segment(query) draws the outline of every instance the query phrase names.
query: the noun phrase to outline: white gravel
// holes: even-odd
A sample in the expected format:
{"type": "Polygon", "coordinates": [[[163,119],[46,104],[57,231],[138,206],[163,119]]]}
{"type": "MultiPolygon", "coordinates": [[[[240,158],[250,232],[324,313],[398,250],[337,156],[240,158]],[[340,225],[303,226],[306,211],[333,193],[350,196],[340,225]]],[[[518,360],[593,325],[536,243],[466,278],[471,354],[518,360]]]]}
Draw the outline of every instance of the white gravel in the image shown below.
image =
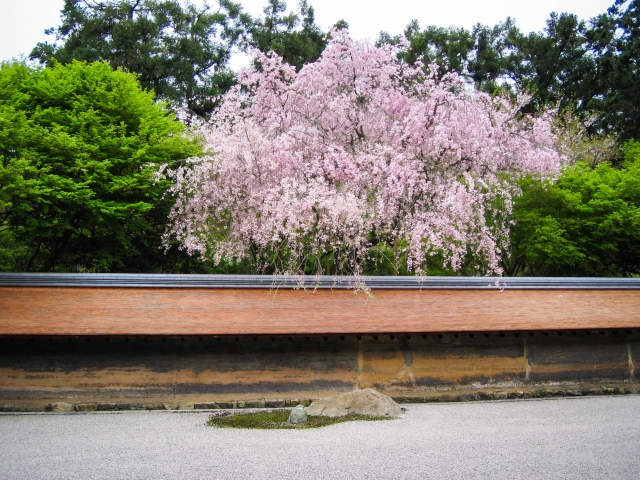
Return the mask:
{"type": "Polygon", "coordinates": [[[366,479],[476,479],[554,479],[640,479],[640,396],[626,396],[455,404],[409,405],[407,413],[399,420],[376,422],[352,422],[313,430],[255,431],[210,428],[204,425],[209,415],[203,413],[139,412],[76,414],[0,415],[0,479],[95,479],[106,478],[139,479],[366,479]]]}

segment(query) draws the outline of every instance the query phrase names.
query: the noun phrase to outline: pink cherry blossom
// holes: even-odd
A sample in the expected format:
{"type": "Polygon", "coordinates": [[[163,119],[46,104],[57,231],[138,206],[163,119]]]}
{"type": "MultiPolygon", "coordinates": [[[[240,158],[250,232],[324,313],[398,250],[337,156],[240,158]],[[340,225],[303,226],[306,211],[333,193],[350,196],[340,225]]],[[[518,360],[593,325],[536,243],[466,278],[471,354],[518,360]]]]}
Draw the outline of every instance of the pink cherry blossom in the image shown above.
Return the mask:
{"type": "Polygon", "coordinates": [[[498,240],[507,236],[511,198],[517,191],[515,180],[522,174],[552,175],[558,172],[563,161],[556,148],[552,114],[520,117],[517,103],[473,90],[453,73],[438,79],[433,68],[413,67],[400,62],[393,48],[379,48],[363,41],[353,41],[343,32],[336,32],[320,59],[297,72],[276,55],[256,53],[256,66],[241,73],[239,83],[227,93],[217,114],[200,129],[210,154],[190,160],[189,166],[173,172],[177,197],[166,236],[175,236],[189,253],[199,252],[215,261],[251,258],[259,269],[296,275],[311,258],[318,258],[315,272],[326,273],[321,257],[331,255],[337,268],[332,272],[360,275],[363,262],[374,243],[403,245],[409,269],[420,275],[426,274],[429,257],[438,251],[455,270],[469,249],[486,261],[488,273],[500,273],[498,240]]]}

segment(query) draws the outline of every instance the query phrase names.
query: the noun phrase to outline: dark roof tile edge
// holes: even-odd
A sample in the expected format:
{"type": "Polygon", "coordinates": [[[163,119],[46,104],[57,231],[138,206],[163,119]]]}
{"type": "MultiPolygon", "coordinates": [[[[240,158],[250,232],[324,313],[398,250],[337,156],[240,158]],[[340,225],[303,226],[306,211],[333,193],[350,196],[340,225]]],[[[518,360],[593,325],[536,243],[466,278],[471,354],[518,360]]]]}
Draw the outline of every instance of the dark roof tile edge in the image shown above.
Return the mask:
{"type": "MultiPolygon", "coordinates": [[[[352,277],[311,276],[295,277],[244,275],[195,275],[173,274],[93,274],[53,273],[0,273],[0,287],[97,287],[142,288],[277,288],[293,289],[303,287],[310,289],[347,289],[356,287],[356,279],[352,277]]],[[[640,289],[640,278],[582,278],[560,277],[373,277],[365,277],[365,284],[372,289],[518,289],[640,289]]]]}

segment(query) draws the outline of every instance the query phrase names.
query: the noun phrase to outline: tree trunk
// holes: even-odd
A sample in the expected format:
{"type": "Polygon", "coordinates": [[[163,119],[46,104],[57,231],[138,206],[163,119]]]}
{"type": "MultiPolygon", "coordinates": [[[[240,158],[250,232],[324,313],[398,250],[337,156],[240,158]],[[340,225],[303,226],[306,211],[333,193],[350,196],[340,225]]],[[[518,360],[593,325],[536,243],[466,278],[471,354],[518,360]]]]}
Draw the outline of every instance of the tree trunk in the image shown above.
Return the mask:
{"type": "Polygon", "coordinates": [[[25,270],[28,272],[30,271],[34,261],[40,250],[42,243],[43,242],[39,241],[35,251],[31,257],[30,257],[25,270]]]}
{"type": "Polygon", "coordinates": [[[398,275],[398,240],[397,236],[394,240],[394,249],[393,270],[393,275],[396,276],[398,275]]]}

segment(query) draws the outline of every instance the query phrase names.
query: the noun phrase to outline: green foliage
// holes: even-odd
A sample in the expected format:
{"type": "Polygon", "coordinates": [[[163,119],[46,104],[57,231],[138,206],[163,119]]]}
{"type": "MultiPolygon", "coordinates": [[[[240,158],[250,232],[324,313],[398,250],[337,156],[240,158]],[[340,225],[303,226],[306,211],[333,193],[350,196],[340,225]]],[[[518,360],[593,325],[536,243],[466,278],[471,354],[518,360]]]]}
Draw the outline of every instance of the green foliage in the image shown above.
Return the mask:
{"type": "Polygon", "coordinates": [[[608,163],[602,163],[593,168],[584,163],[579,163],[566,169],[556,182],[543,183],[532,179],[523,182],[523,195],[515,201],[514,219],[515,223],[511,235],[512,249],[510,258],[505,258],[503,264],[507,275],[564,276],[627,276],[640,274],[640,145],[632,141],[626,148],[626,160],[620,169],[608,163]]]}
{"type": "Polygon", "coordinates": [[[269,0],[268,6],[264,8],[265,18],[250,19],[248,30],[249,34],[249,44],[263,52],[273,51],[279,55],[288,63],[300,70],[305,63],[312,62],[319,58],[326,45],[326,36],[315,23],[313,7],[309,6],[306,0],[299,1],[299,14],[292,12],[286,13],[287,4],[281,0],[269,0]]]}
{"type": "MultiPolygon", "coordinates": [[[[407,269],[407,243],[401,240],[395,245],[389,245],[385,242],[381,242],[375,245],[369,252],[370,255],[366,263],[362,266],[364,275],[383,276],[412,276],[416,274],[407,269]]],[[[450,264],[445,262],[444,257],[441,252],[436,252],[428,256],[427,265],[427,275],[432,276],[475,276],[486,271],[488,267],[482,263],[482,259],[469,253],[464,259],[459,269],[455,271],[450,264]]]]}
{"type": "MultiPolygon", "coordinates": [[[[503,90],[510,91],[512,83],[534,95],[529,110],[551,106],[559,102],[574,106],[585,103],[585,96],[590,95],[595,69],[595,59],[586,54],[588,48],[585,22],[579,22],[575,15],[552,13],[544,31],[527,35],[522,34],[511,18],[493,27],[478,24],[470,31],[463,28],[439,28],[432,25],[421,31],[417,20],[412,21],[405,30],[404,37],[409,43],[409,49],[400,55],[411,65],[421,58],[427,65],[435,61],[439,66],[441,75],[449,71],[456,71],[480,89],[490,93],[503,90]]],[[[378,43],[398,44],[401,36],[393,37],[383,31],[378,43]]]]}
{"type": "MultiPolygon", "coordinates": [[[[431,26],[421,31],[418,20],[414,20],[405,28],[404,37],[409,43],[406,51],[400,54],[402,59],[413,65],[418,60],[423,60],[427,65],[435,61],[440,68],[440,74],[452,71],[467,73],[471,56],[475,47],[475,40],[471,32],[463,28],[450,27],[446,28],[431,26]]],[[[386,32],[382,32],[377,44],[399,44],[401,36],[392,37],[386,32]]]]}
{"type": "Polygon", "coordinates": [[[561,14],[552,13],[543,32],[525,35],[515,28],[510,31],[507,46],[515,51],[506,67],[510,75],[520,87],[533,94],[532,102],[525,111],[533,111],[558,105],[562,108],[568,107],[582,111],[590,108],[592,99],[596,95],[597,71],[597,58],[591,54],[588,38],[588,27],[574,15],[565,13],[561,14]]]}
{"type": "MultiPolygon", "coordinates": [[[[516,91],[526,91],[532,95],[531,102],[522,109],[526,113],[558,105],[562,114],[562,133],[559,146],[573,166],[567,168],[556,182],[543,183],[531,178],[523,180],[521,197],[515,199],[514,224],[502,263],[506,275],[571,276],[626,276],[640,274],[640,152],[637,143],[627,143],[623,163],[620,148],[621,141],[640,138],[640,111],[638,97],[640,90],[640,1],[617,1],[608,12],[589,22],[582,22],[570,14],[551,14],[544,31],[523,35],[510,19],[492,28],[478,25],[471,31],[454,28],[444,29],[432,27],[422,30],[414,20],[403,34],[410,44],[403,58],[411,64],[422,57],[427,63],[435,60],[440,67],[440,74],[455,69],[477,88],[491,93],[516,91]]],[[[467,255],[462,272],[473,275],[473,255],[467,255]]],[[[382,33],[380,43],[398,43],[401,38],[382,33]]],[[[448,269],[444,265],[441,271],[432,268],[431,273],[448,274],[448,269]]],[[[377,271],[389,263],[383,261],[376,264],[377,271]]]]}
{"type": "Polygon", "coordinates": [[[219,415],[211,417],[206,425],[221,428],[258,429],[302,429],[317,428],[350,421],[370,421],[389,420],[392,418],[386,417],[376,417],[354,414],[334,418],[322,416],[308,416],[308,422],[294,425],[286,422],[291,412],[287,411],[263,412],[237,414],[219,415]]]}
{"type": "Polygon", "coordinates": [[[143,88],[154,91],[159,99],[168,101],[175,107],[183,107],[191,114],[206,117],[217,107],[220,96],[235,83],[235,74],[227,68],[232,49],[237,46],[257,48],[264,52],[274,51],[299,70],[304,63],[315,61],[326,47],[326,36],[314,22],[314,9],[303,0],[299,4],[299,13],[286,13],[286,3],[279,0],[270,0],[263,18],[254,18],[243,12],[240,5],[229,0],[218,0],[219,8],[214,11],[209,6],[199,7],[176,0],[107,0],[99,2],[84,0],[65,0],[60,26],[47,30],[48,34],[55,35],[57,43],[39,43],[31,53],[31,57],[50,67],[56,62],[66,64],[74,60],[107,62],[114,68],[122,67],[128,71],[137,73],[143,88]]]}
{"type": "Polygon", "coordinates": [[[184,158],[202,153],[199,143],[185,136],[185,127],[171,115],[163,104],[154,103],[153,94],[143,91],[134,75],[113,69],[105,63],[88,64],[75,61],[66,65],[55,64],[50,68],[32,70],[20,62],[0,65],[0,239],[0,265],[3,269],[52,271],[163,271],[181,269],[189,259],[175,252],[168,256],[163,255],[160,238],[173,200],[164,195],[169,185],[166,180],[155,181],[154,173],[160,164],[175,166],[184,158]]]}
{"type": "Polygon", "coordinates": [[[582,120],[570,109],[566,109],[564,113],[558,117],[558,126],[561,133],[558,139],[558,149],[565,156],[569,163],[584,162],[592,168],[606,161],[618,167],[624,156],[623,149],[615,135],[602,133],[596,135],[590,131],[597,121],[597,116],[593,115],[582,120]]]}
{"type": "MultiPolygon", "coordinates": [[[[511,71],[520,59],[516,55],[511,49],[510,38],[519,33],[512,19],[508,18],[505,22],[492,27],[477,25],[470,31],[463,28],[451,27],[445,28],[430,26],[421,31],[418,20],[413,20],[405,29],[404,38],[408,43],[408,48],[400,54],[401,58],[411,64],[419,60],[428,65],[434,62],[438,65],[440,75],[454,71],[461,75],[478,88],[489,93],[493,93],[500,89],[510,90],[509,80],[513,80],[511,71]]],[[[381,32],[378,44],[399,44],[403,36],[391,36],[386,32],[381,32]]]]}
{"type": "Polygon", "coordinates": [[[640,141],[640,102],[638,96],[640,89],[640,0],[617,0],[607,13],[593,19],[589,37],[593,52],[597,54],[599,71],[597,96],[592,103],[593,107],[603,113],[598,126],[602,129],[618,133],[622,140],[634,139],[640,141]]]}
{"type": "MultiPolygon", "coordinates": [[[[410,64],[422,58],[426,64],[436,61],[440,74],[455,70],[477,88],[492,94],[513,91],[526,91],[532,95],[531,102],[523,107],[523,112],[530,113],[543,108],[559,106],[561,110],[569,109],[583,119],[596,115],[598,122],[590,122],[590,134],[607,132],[618,135],[622,141],[630,139],[640,140],[640,109],[638,99],[640,88],[640,0],[615,0],[615,4],[605,13],[587,22],[578,20],[577,15],[551,13],[544,31],[523,34],[511,18],[491,28],[478,23],[472,30],[452,27],[442,29],[431,25],[422,31],[416,19],[405,28],[404,37],[409,46],[401,55],[410,64]]],[[[403,37],[381,32],[378,44],[398,44],[403,37]]]]}
{"type": "Polygon", "coordinates": [[[230,53],[242,32],[240,6],[228,0],[221,0],[219,10],[213,11],[207,6],[200,8],[188,3],[183,7],[178,0],[109,0],[101,2],[82,0],[66,0],[61,14],[62,24],[55,29],[48,30],[61,44],[39,43],[31,53],[31,57],[51,67],[56,61],[65,64],[78,60],[90,62],[105,61],[115,68],[121,67],[138,75],[143,88],[154,91],[159,98],[185,108],[204,117],[216,106],[216,96],[227,90],[234,81],[233,73],[226,68],[230,53]]]}
{"type": "MultiPolygon", "coordinates": [[[[288,12],[284,0],[268,0],[264,18],[252,18],[230,0],[220,0],[217,10],[174,0],[65,0],[59,27],[48,30],[57,43],[39,43],[30,54],[48,68],[33,70],[20,63],[1,65],[0,74],[0,270],[256,273],[249,264],[223,264],[215,269],[172,248],[165,256],[159,244],[173,199],[164,195],[168,186],[165,180],[153,181],[154,164],[174,164],[201,151],[197,143],[186,138],[184,128],[167,114],[166,103],[206,118],[216,107],[219,96],[236,81],[227,65],[231,51],[243,38],[248,46],[276,53],[298,69],[321,56],[327,37],[315,23],[313,7],[301,0],[297,12],[288,12]],[[107,62],[89,65],[75,61],[107,62]]],[[[409,64],[421,59],[439,64],[439,74],[457,70],[478,89],[494,94],[525,90],[533,95],[525,113],[557,105],[566,114],[561,149],[576,165],[567,168],[556,182],[522,181],[523,195],[516,200],[511,244],[502,263],[507,275],[638,275],[640,144],[626,143],[624,158],[615,140],[640,139],[640,0],[617,0],[607,12],[585,23],[572,14],[551,14],[544,31],[523,35],[511,18],[492,27],[478,24],[473,29],[426,27],[413,20],[403,32],[409,48],[401,55],[409,64]]],[[[366,275],[406,275],[403,246],[382,243],[374,247],[364,270],[366,275]]],[[[344,260],[337,254],[330,252],[309,259],[310,272],[319,261],[329,273],[344,260]]],[[[454,273],[437,254],[430,259],[429,274],[449,275],[454,273]]],[[[476,275],[478,266],[470,253],[458,274],[476,275]]],[[[403,37],[382,33],[378,43],[398,44],[403,37]]]]}

